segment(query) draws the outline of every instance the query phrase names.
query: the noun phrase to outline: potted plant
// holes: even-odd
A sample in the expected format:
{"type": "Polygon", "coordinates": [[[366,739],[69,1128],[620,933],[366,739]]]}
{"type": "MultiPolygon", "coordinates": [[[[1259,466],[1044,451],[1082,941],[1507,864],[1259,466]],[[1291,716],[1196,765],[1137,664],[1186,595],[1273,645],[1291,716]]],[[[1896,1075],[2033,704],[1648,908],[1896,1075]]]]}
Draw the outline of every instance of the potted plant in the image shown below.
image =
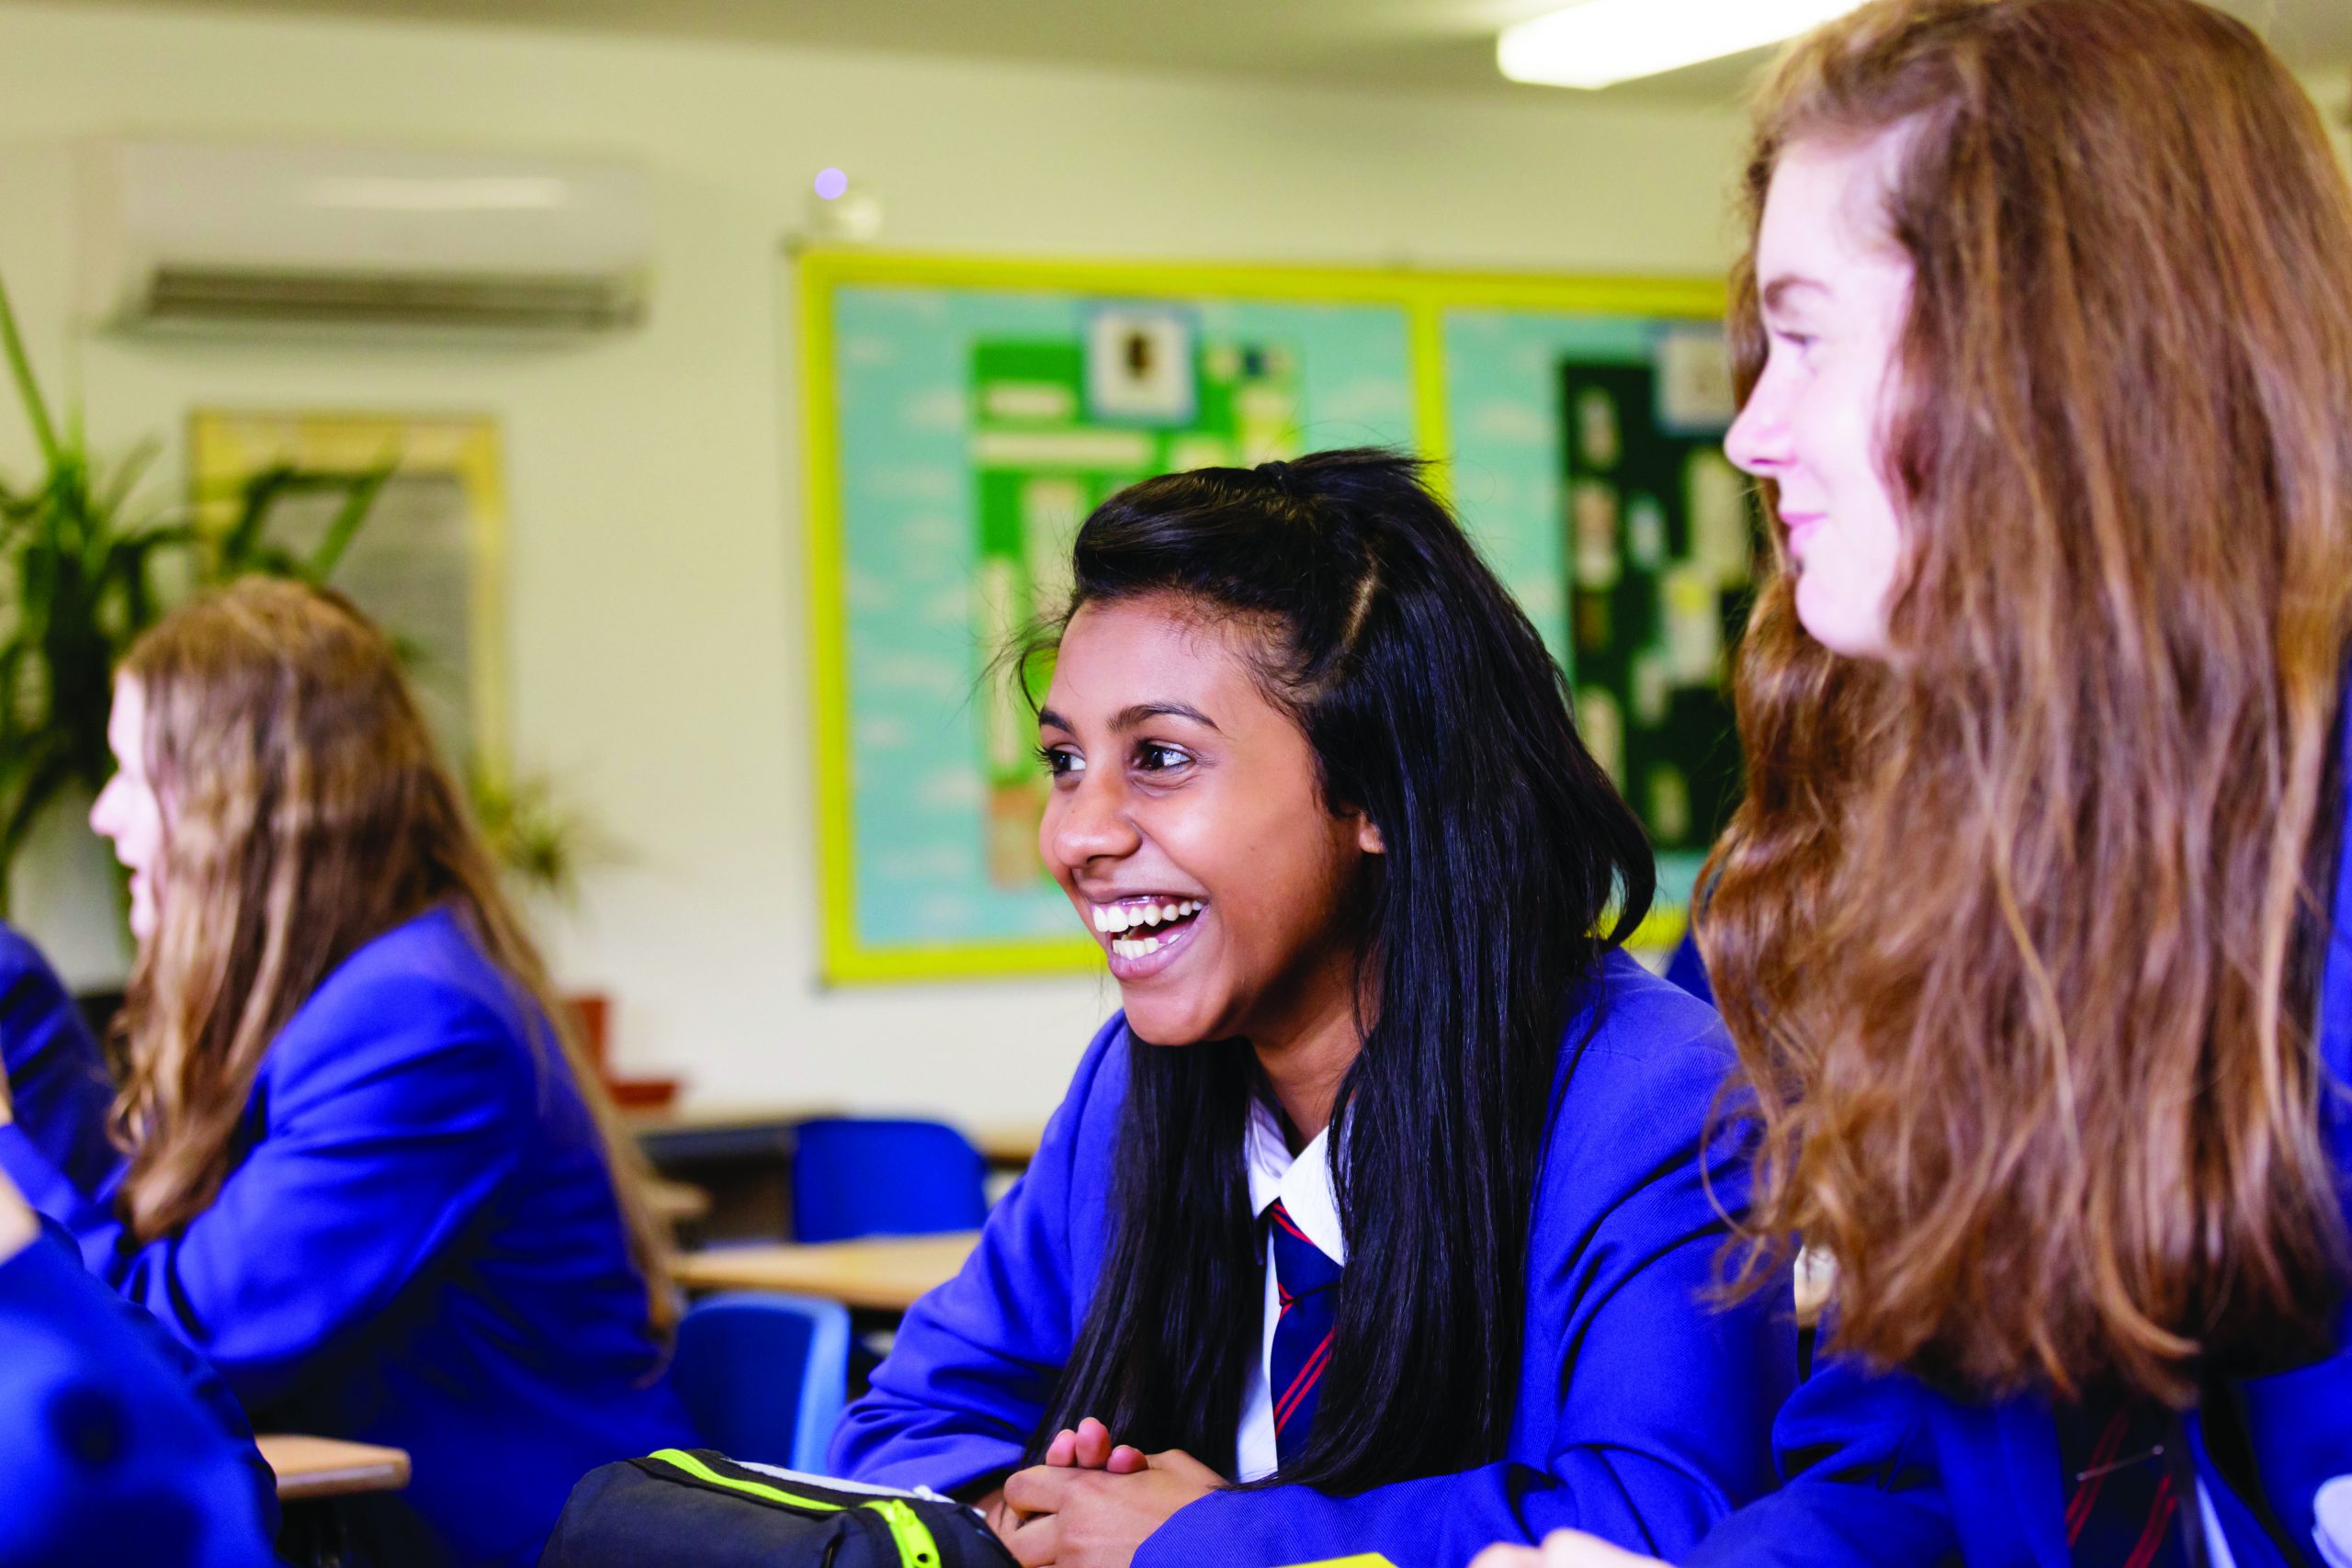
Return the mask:
{"type": "MultiPolygon", "coordinates": [[[[38,383],[4,284],[0,284],[0,354],[33,437],[40,471],[27,481],[0,476],[0,919],[8,915],[12,870],[49,809],[62,798],[96,794],[114,770],[106,737],[114,668],[130,645],[183,595],[247,574],[265,573],[324,584],[368,518],[393,468],[390,461],[361,473],[322,472],[282,465],[258,472],[242,485],[227,527],[198,527],[186,508],[159,506],[141,500],[140,487],[162,448],[151,438],[112,461],[92,452],[77,408],[57,418],[38,383]],[[279,503],[298,495],[340,495],[330,526],[306,552],[290,550],[273,538],[269,525],[279,503]]],[[[606,852],[592,826],[542,776],[506,782],[477,770],[470,777],[475,809],[493,847],[519,885],[568,898],[582,863],[606,852]]]]}

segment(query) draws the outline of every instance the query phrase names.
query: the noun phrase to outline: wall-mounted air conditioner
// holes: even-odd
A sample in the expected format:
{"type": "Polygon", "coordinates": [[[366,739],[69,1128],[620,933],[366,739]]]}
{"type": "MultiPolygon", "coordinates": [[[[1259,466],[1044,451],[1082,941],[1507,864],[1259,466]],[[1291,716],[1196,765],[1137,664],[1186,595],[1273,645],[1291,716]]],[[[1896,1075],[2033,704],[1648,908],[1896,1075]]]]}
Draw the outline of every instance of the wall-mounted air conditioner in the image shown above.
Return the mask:
{"type": "Polygon", "coordinates": [[[630,326],[644,317],[650,285],[653,230],[645,179],[638,170],[591,161],[337,147],[122,141],[86,148],[81,190],[85,309],[96,321],[131,328],[232,328],[254,326],[424,327],[579,333],[630,326]]]}

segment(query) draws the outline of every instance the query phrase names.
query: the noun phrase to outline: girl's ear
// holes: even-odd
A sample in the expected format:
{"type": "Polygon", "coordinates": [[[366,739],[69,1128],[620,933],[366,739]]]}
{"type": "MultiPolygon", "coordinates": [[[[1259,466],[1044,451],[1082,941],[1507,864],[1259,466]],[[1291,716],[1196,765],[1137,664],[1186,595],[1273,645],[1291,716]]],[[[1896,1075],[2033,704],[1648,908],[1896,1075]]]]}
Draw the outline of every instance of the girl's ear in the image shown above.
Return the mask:
{"type": "Polygon", "coordinates": [[[1361,852],[1369,854],[1380,854],[1385,852],[1385,841],[1378,828],[1368,816],[1359,814],[1357,818],[1357,843],[1361,852]]]}

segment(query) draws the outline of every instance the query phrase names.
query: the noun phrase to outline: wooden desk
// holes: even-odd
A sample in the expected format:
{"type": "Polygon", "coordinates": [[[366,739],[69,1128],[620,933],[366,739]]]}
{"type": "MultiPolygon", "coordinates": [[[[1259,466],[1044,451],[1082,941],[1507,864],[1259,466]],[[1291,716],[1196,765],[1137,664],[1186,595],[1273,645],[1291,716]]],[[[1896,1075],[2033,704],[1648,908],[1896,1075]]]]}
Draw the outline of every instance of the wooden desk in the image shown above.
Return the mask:
{"type": "Polygon", "coordinates": [[[402,1450],[305,1435],[272,1434],[257,1436],[256,1446],[276,1474],[281,1502],[404,1489],[410,1480],[411,1457],[402,1450]]]}
{"type": "Polygon", "coordinates": [[[978,1231],[910,1237],[882,1237],[814,1245],[775,1244],[719,1248],[683,1255],[673,1260],[675,1278],[690,1291],[768,1290],[831,1299],[857,1311],[904,1313],[923,1294],[955,1276],[978,1244],[978,1231]]]}
{"type": "Polygon", "coordinates": [[[794,1131],[802,1122],[840,1113],[838,1107],[809,1105],[666,1107],[622,1111],[621,1122],[636,1137],[657,1167],[681,1161],[790,1156],[794,1131]]]}
{"type": "Polygon", "coordinates": [[[985,1124],[967,1130],[968,1136],[990,1167],[1016,1171],[1025,1169],[1037,1154],[1045,1128],[1043,1120],[985,1124]]]}
{"type": "Polygon", "coordinates": [[[743,1103],[740,1102],[620,1109],[619,1115],[624,1126],[639,1134],[797,1124],[801,1122],[845,1113],[841,1106],[831,1104],[743,1103]]]}
{"type": "Polygon", "coordinates": [[[694,1184],[653,1177],[646,1183],[645,1195],[654,1214],[673,1225],[706,1218],[712,1209],[712,1198],[707,1190],[694,1184]]]}

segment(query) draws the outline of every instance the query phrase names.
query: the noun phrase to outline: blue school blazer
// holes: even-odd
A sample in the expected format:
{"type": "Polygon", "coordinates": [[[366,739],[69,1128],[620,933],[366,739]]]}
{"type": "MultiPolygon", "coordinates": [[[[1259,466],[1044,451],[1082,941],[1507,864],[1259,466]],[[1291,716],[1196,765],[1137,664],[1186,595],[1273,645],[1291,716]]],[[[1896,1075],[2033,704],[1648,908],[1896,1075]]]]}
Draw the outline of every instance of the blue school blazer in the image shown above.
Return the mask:
{"type": "Polygon", "coordinates": [[[65,988],[39,950],[15,929],[0,923],[0,1063],[4,1063],[17,1121],[26,1127],[46,1162],[85,1189],[101,1184],[119,1158],[106,1135],[105,1120],[113,1091],[96,1043],[65,988]]]}
{"type": "Polygon", "coordinates": [[[0,1508],[0,1562],[109,1568],[268,1568],[277,1516],[273,1483],[232,1398],[196,1359],[87,1274],[66,1247],[43,1237],[0,1263],[0,1473],[8,1476],[7,1506],[0,1508]]]}
{"type": "Polygon", "coordinates": [[[26,1128],[0,1128],[0,1158],[33,1202],[74,1231],[88,1265],[219,1369],[257,1426],[396,1445],[412,1455],[413,1483],[397,1501],[360,1510],[404,1562],[420,1554],[460,1563],[532,1562],[573,1483],[594,1465],[695,1440],[645,1320],[645,1298],[591,1117],[539,1018],[446,909],[435,909],[369,942],[327,977],[267,1048],[239,1137],[237,1163],[212,1204],[179,1231],[142,1246],[130,1239],[111,1203],[119,1169],[96,1189],[79,1188],[45,1158],[26,1128]]]}
{"type": "MultiPolygon", "coordinates": [[[[1701,1308],[1726,1229],[1716,1205],[1744,1202],[1748,1144],[1745,1123],[1710,1121],[1732,1054],[1713,1012],[1613,953],[1586,991],[1560,1058],[1530,1238],[1524,1292],[1525,1318],[1511,1430],[1501,1461],[1339,1498],[1295,1486],[1219,1494],[1188,1506],[1145,1542],[1136,1568],[1256,1568],[1373,1551],[1412,1568],[1455,1568],[1495,1540],[1532,1540],[1550,1529],[1576,1526],[1654,1552],[1685,1551],[1711,1523],[1770,1483],[1770,1422],[1794,1381],[1794,1334],[1785,1298],[1716,1314],[1701,1308]]],[[[1057,1376],[1071,1353],[1106,1257],[1108,1201],[1132,1047],[1117,1016],[1093,1040],[1027,1174],[989,1216],[978,1250],[956,1280],[927,1295],[908,1316],[868,1394],[848,1408],[831,1450],[832,1467],[863,1481],[956,1489],[1022,1465],[1057,1376]]]]}
{"type": "MultiPolygon", "coordinates": [[[[2064,1488],[2054,1422],[2047,1404],[2034,1397],[1974,1403],[1941,1396],[1902,1374],[1876,1375],[1840,1359],[1821,1368],[1784,1408],[1775,1435],[1787,1486],[1725,1522],[1686,1561],[1710,1568],[1804,1564],[1806,1568],[1912,1568],[1916,1564],[1962,1563],[1968,1568],[2069,1568],[2064,1488]]],[[[2352,1472],[2352,1303],[2337,1322],[2335,1353],[2309,1367],[2242,1383],[2246,1423],[2268,1509],[2302,1563],[2315,1564],[2313,1494],[2327,1479],[2352,1472]]],[[[2323,1122],[2352,1222],[2352,831],[2347,831],[2334,899],[2332,934],[2320,989],[2320,1051],[2330,1089],[2324,1092],[2323,1122]]],[[[2289,1562],[2247,1505],[2215,1472],[2198,1417],[2190,1416],[2191,1445],[2237,1568],[2286,1568],[2289,1562]]]]}
{"type": "Polygon", "coordinates": [[[1715,1000],[1712,984],[1692,932],[1687,931],[1671,954],[1664,977],[1712,1007],[1715,1000]]]}

